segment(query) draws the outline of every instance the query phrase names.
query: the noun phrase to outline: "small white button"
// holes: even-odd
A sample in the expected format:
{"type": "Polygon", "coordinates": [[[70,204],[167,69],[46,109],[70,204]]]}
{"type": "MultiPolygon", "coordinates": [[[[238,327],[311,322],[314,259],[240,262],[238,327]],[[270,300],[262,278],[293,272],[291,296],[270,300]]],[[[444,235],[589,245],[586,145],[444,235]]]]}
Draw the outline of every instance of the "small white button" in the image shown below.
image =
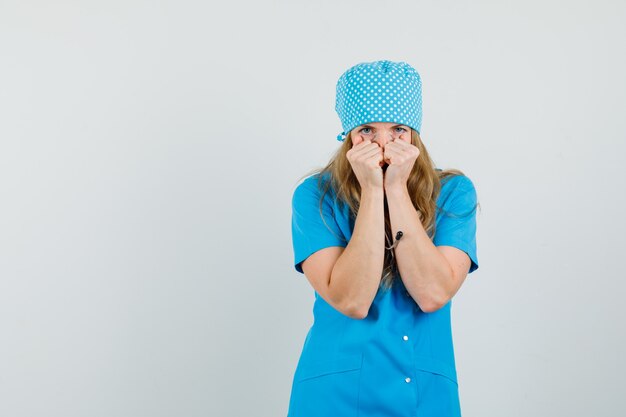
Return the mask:
{"type": "Polygon", "coordinates": [[[405,380],[406,383],[410,383],[411,380],[408,376],[405,380]]]}
{"type": "Polygon", "coordinates": [[[405,341],[408,340],[408,336],[406,335],[404,336],[403,337],[403,338],[405,341]]]}

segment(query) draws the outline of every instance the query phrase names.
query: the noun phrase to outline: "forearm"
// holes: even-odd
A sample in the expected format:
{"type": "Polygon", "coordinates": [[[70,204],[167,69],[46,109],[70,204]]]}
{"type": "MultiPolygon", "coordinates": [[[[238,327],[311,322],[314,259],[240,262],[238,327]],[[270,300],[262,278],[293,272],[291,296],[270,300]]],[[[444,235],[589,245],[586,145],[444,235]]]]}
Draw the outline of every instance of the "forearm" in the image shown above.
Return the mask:
{"type": "Polygon", "coordinates": [[[347,312],[352,316],[361,318],[366,316],[370,306],[377,293],[382,273],[384,260],[384,189],[362,189],[360,205],[351,237],[347,246],[335,264],[332,273],[329,288],[337,304],[343,306],[343,310],[347,312]]]}
{"type": "Polygon", "coordinates": [[[426,232],[421,222],[420,215],[413,205],[405,185],[404,187],[387,190],[386,192],[393,237],[399,230],[403,231],[403,235],[394,252],[400,275],[407,290],[423,311],[435,311],[448,301],[452,277],[452,270],[447,260],[436,248],[426,232]]]}

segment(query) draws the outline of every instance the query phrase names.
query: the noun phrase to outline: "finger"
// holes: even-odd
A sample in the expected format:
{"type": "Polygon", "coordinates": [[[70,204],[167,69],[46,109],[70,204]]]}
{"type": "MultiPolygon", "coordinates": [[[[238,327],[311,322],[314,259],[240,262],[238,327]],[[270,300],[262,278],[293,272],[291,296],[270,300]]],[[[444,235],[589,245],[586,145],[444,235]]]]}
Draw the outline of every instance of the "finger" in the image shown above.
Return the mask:
{"type": "Polygon", "coordinates": [[[388,147],[388,145],[385,149],[384,154],[384,158],[385,156],[386,160],[390,160],[393,156],[394,158],[397,157],[399,154],[399,152],[395,149],[392,147],[388,147]]]}
{"type": "Polygon", "coordinates": [[[352,149],[357,148],[366,144],[372,141],[368,140],[364,140],[362,137],[356,136],[352,138],[352,149]]]}
{"type": "Polygon", "coordinates": [[[381,149],[377,147],[376,148],[365,150],[362,155],[362,157],[366,160],[373,160],[377,163],[381,160],[383,159],[383,154],[382,149],[381,149]]]}
{"type": "Polygon", "coordinates": [[[392,149],[407,149],[407,146],[413,146],[409,144],[408,143],[401,140],[395,140],[390,142],[386,145],[386,147],[390,147],[392,149]]]}
{"type": "Polygon", "coordinates": [[[357,152],[361,153],[364,152],[371,152],[372,150],[376,150],[380,149],[380,147],[377,143],[369,141],[368,139],[367,143],[364,143],[357,147],[357,152]]]}
{"type": "Polygon", "coordinates": [[[367,153],[369,149],[375,148],[377,146],[376,144],[372,144],[368,139],[367,141],[357,144],[359,145],[354,145],[348,152],[351,154],[350,157],[355,158],[361,158],[365,151],[367,153]]]}
{"type": "Polygon", "coordinates": [[[364,162],[369,164],[372,159],[381,158],[381,153],[376,144],[374,147],[363,148],[359,149],[353,149],[349,150],[347,155],[350,160],[354,162],[360,163],[364,163],[364,162]],[[375,156],[378,154],[380,156],[375,156]]]}
{"type": "Polygon", "coordinates": [[[379,152],[380,152],[380,148],[375,144],[369,144],[371,145],[362,146],[364,147],[355,148],[352,152],[355,158],[362,159],[366,159],[379,152]]]}
{"type": "Polygon", "coordinates": [[[385,150],[388,155],[394,155],[397,157],[410,158],[417,149],[415,146],[405,143],[402,145],[396,142],[392,147],[390,143],[386,145],[385,150]]]}

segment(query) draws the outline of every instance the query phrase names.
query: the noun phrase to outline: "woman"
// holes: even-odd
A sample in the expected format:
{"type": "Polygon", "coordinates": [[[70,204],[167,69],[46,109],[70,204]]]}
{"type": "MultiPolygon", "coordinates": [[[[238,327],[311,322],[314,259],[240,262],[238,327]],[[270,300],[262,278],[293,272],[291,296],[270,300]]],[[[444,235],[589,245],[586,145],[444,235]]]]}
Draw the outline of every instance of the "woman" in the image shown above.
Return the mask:
{"type": "Polygon", "coordinates": [[[292,203],[292,226],[295,269],[304,274],[315,291],[314,322],[307,335],[293,380],[288,417],[461,416],[450,319],[451,298],[456,294],[467,275],[478,268],[475,235],[476,192],[470,179],[457,170],[440,170],[434,166],[419,135],[421,124],[421,79],[417,71],[404,62],[377,61],[358,64],[347,70],[337,82],[336,109],[344,130],[337,138],[343,143],[327,166],[305,179],[294,191],[292,203]]]}

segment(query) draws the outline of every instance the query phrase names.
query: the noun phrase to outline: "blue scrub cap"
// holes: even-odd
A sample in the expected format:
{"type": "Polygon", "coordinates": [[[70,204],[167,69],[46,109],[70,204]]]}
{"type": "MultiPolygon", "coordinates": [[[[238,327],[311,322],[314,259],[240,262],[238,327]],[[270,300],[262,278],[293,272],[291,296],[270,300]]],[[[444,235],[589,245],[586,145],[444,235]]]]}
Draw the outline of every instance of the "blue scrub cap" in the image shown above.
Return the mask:
{"type": "Polygon", "coordinates": [[[350,68],[341,75],[336,86],[336,100],[335,109],[341,121],[343,130],[337,137],[337,141],[344,141],[348,132],[357,126],[372,122],[391,122],[407,125],[419,133],[421,128],[422,111],[421,78],[417,71],[407,63],[383,60],[379,61],[360,63],[350,68]]]}

